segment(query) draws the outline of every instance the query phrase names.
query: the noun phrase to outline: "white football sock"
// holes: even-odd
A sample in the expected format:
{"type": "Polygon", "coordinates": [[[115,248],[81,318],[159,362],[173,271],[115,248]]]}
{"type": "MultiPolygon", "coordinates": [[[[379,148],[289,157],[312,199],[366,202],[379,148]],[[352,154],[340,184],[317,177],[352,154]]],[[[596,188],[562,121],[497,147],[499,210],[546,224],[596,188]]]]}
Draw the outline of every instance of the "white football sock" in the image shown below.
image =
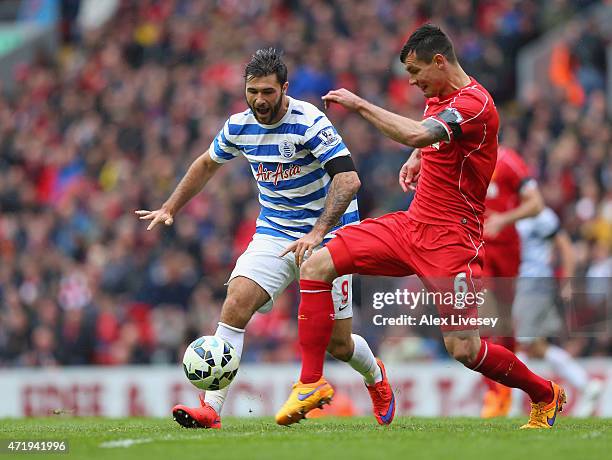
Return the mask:
{"type": "MultiPolygon", "coordinates": [[[[218,327],[214,335],[228,342],[234,347],[239,361],[241,357],[243,346],[245,330],[233,327],[219,321],[218,327]]],[[[221,390],[211,391],[206,391],[204,399],[206,403],[212,406],[219,415],[220,414],[231,384],[221,390]]]]}
{"type": "Polygon", "coordinates": [[[351,337],[354,343],[354,351],[352,356],[348,362],[350,366],[362,375],[367,385],[371,385],[382,380],[382,373],[371,350],[363,337],[355,334],[351,334],[351,337]]]}
{"type": "Polygon", "coordinates": [[[567,351],[557,346],[549,345],[544,357],[546,361],[550,363],[555,373],[556,373],[573,386],[579,391],[583,391],[588,383],[588,376],[586,372],[567,351]]]}

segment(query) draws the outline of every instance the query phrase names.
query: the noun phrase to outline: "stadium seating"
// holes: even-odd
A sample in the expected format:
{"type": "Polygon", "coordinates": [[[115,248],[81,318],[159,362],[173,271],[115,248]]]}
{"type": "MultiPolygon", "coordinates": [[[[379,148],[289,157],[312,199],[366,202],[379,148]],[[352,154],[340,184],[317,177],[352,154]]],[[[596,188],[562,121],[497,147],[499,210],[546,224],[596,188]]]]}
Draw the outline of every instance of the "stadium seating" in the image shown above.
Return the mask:
{"type": "MultiPolygon", "coordinates": [[[[164,201],[192,159],[205,150],[228,114],[244,109],[242,66],[257,47],[271,45],[284,49],[290,73],[289,94],[320,104],[319,95],[333,87],[345,86],[392,110],[418,117],[423,107],[422,96],[408,86],[397,56],[407,33],[428,17],[444,26],[453,38],[466,70],[491,89],[503,117],[503,141],[521,152],[539,181],[548,204],[559,213],[577,248],[580,272],[612,275],[612,170],[610,163],[612,132],[603,89],[605,62],[601,52],[610,37],[600,30],[585,30],[570,43],[559,43],[555,62],[550,66],[551,86],[534,87],[527,102],[515,102],[514,62],[521,47],[594,1],[557,2],[500,0],[467,2],[391,1],[363,2],[344,0],[317,3],[304,0],[259,2],[209,2],[169,0],[126,2],[105,27],[69,36],[57,56],[42,55],[15,71],[15,90],[0,97],[0,366],[153,363],[176,362],[188,340],[214,328],[225,292],[223,286],[236,258],[249,242],[258,208],[248,164],[239,160],[221,169],[217,177],[177,218],[174,226],[149,232],[131,213],[136,209],[155,209],[164,201]],[[552,3],[565,5],[560,10],[547,7],[552,3]]],[[[397,185],[397,172],[405,156],[401,148],[369,130],[361,120],[334,107],[329,113],[353,153],[364,184],[360,196],[363,217],[407,207],[409,201],[397,185]]],[[[267,317],[257,316],[250,325],[244,361],[291,361],[296,359],[295,290],[290,290],[267,317]]],[[[571,344],[574,354],[609,354],[612,343],[606,339],[575,339],[571,344]]]]}

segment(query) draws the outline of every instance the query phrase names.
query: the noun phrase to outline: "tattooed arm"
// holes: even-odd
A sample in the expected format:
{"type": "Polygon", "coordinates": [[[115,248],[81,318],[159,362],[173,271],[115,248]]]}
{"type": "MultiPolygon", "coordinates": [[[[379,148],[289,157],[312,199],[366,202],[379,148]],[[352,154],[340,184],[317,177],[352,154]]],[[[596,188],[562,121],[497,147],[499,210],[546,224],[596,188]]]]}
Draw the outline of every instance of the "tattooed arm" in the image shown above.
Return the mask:
{"type": "Polygon", "coordinates": [[[336,226],[360,187],[361,183],[357,174],[355,171],[348,171],[339,173],[334,175],[328,192],[323,211],[310,232],[287,247],[281,255],[282,256],[290,252],[295,252],[296,263],[300,266],[306,256],[319,246],[329,231],[336,226]]]}
{"type": "Polygon", "coordinates": [[[330,102],[338,103],[349,109],[357,112],[365,119],[372,124],[386,136],[402,144],[418,148],[427,146],[439,141],[449,141],[449,136],[443,124],[430,119],[417,121],[388,111],[365,100],[345,89],[332,90],[322,98],[326,104],[330,102]]]}
{"type": "Polygon", "coordinates": [[[313,232],[323,237],[336,225],[344,213],[360,187],[360,181],[356,171],[350,171],[336,174],[333,178],[325,203],[323,212],[315,224],[312,231],[313,232]]]}

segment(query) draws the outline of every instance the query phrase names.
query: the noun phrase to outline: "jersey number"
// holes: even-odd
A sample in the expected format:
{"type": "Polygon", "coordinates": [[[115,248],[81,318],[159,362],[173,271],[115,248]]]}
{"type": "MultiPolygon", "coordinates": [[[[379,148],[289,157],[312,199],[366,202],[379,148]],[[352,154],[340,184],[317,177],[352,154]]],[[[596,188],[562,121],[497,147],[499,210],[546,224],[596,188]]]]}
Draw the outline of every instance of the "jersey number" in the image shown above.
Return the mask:
{"type": "Polygon", "coordinates": [[[466,273],[462,272],[457,274],[454,280],[455,301],[454,304],[456,309],[461,309],[465,308],[465,296],[469,289],[468,287],[466,273]]]}
{"type": "Polygon", "coordinates": [[[341,286],[342,298],[341,302],[342,304],[346,304],[348,303],[349,293],[349,281],[345,279],[342,283],[341,286]]]}

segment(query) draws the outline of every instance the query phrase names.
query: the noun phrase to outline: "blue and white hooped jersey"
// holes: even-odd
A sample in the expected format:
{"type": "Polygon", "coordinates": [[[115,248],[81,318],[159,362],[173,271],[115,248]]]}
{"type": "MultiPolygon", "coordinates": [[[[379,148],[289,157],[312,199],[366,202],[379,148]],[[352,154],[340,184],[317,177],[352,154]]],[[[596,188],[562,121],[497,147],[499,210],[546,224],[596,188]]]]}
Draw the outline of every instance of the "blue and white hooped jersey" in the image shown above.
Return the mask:
{"type": "MultiPolygon", "coordinates": [[[[246,156],[258,185],[261,210],[256,225],[256,233],[267,234],[293,240],[298,239],[310,231],[323,210],[331,179],[323,166],[332,158],[351,155],[341,137],[326,116],[312,104],[289,97],[289,106],[286,114],[280,121],[272,125],[259,124],[250,109],[230,117],[212,143],[209,152],[212,159],[219,163],[224,163],[240,155],[246,156]]],[[[359,221],[357,201],[355,196],[335,228],[359,221]]],[[[326,240],[332,236],[328,233],[326,240]]]]}

